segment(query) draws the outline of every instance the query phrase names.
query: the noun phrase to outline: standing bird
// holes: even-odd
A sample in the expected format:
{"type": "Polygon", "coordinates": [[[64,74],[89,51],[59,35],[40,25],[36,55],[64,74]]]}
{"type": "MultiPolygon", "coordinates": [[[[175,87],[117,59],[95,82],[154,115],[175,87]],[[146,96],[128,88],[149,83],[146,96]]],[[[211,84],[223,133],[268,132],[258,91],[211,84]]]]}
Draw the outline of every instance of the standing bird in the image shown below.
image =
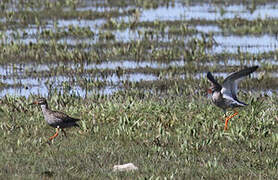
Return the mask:
{"type": "Polygon", "coordinates": [[[70,117],[67,115],[61,112],[53,111],[48,108],[47,100],[44,98],[39,98],[38,100],[33,102],[32,104],[40,105],[42,110],[45,121],[52,127],[56,128],[56,133],[48,139],[51,140],[58,136],[59,130],[60,129],[62,130],[65,135],[66,135],[65,130],[64,132],[63,128],[72,127],[74,126],[79,127],[79,125],[75,123],[81,119],[77,119],[70,117]]]}
{"type": "MultiPolygon", "coordinates": [[[[207,77],[212,84],[212,86],[208,91],[209,94],[212,94],[212,100],[215,105],[223,109],[225,114],[226,114],[226,109],[230,108],[243,107],[247,105],[246,103],[239,101],[236,95],[237,93],[237,89],[239,81],[245,76],[246,76],[254,72],[258,67],[259,66],[255,66],[247,68],[246,68],[237,72],[233,73],[227,77],[224,81],[222,86],[216,81],[210,72],[207,73],[207,77]]],[[[224,130],[227,130],[229,120],[238,114],[239,113],[234,110],[234,114],[226,118],[225,122],[225,126],[224,130]]]]}

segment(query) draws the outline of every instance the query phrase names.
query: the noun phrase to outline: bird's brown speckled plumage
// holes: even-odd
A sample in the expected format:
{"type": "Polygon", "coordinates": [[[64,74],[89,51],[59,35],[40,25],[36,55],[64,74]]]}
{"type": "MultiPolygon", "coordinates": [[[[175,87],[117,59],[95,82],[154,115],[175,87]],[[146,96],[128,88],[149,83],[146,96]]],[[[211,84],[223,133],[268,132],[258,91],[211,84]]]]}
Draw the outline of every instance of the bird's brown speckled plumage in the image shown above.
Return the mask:
{"type": "MultiPolygon", "coordinates": [[[[76,122],[80,120],[80,119],[73,118],[69,116],[62,112],[54,111],[50,110],[48,107],[47,100],[44,98],[39,98],[38,100],[33,103],[34,104],[40,105],[42,110],[45,121],[51,126],[55,128],[59,128],[63,129],[64,128],[76,126],[79,127],[79,126],[76,122]]],[[[59,134],[57,133],[55,134],[57,134],[55,137],[59,134]]],[[[54,138],[53,136],[52,140],[54,138]]]]}

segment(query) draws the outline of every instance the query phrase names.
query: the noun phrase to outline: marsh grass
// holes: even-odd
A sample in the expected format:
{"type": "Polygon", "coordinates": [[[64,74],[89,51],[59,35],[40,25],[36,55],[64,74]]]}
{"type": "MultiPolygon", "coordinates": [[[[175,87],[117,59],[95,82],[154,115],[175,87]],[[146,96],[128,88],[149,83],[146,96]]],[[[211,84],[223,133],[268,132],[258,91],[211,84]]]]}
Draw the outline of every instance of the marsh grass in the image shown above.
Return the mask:
{"type": "Polygon", "coordinates": [[[17,177],[34,178],[50,177],[75,179],[94,178],[158,178],[170,177],[181,178],[255,178],[260,176],[264,178],[277,178],[277,147],[278,143],[277,136],[278,131],[277,127],[276,98],[272,97],[252,96],[248,94],[240,94],[242,98],[251,105],[239,110],[240,115],[230,121],[228,131],[223,131],[224,125],[223,112],[215,107],[206,97],[197,94],[188,96],[191,90],[188,89],[178,96],[169,94],[161,95],[152,95],[148,93],[143,97],[135,91],[128,93],[119,93],[112,96],[101,96],[93,95],[85,99],[67,95],[59,96],[55,94],[49,98],[49,104],[52,109],[64,111],[74,117],[78,117],[82,119],[80,123],[81,130],[73,128],[67,130],[69,136],[65,137],[61,134],[50,144],[46,143],[48,137],[54,134],[55,130],[45,124],[40,107],[26,105],[33,101],[35,97],[26,98],[18,98],[7,96],[1,100],[1,153],[0,158],[1,178],[13,178],[17,177]],[[137,172],[112,172],[113,165],[126,163],[131,162],[140,168],[137,172]]]}
{"type": "MultiPolygon", "coordinates": [[[[16,94],[3,96],[0,100],[0,179],[221,179],[278,179],[278,132],[277,93],[270,97],[262,95],[261,90],[277,89],[277,78],[268,73],[277,72],[277,64],[271,64],[278,58],[276,50],[256,53],[242,52],[239,46],[237,52],[210,52],[219,45],[214,39],[215,35],[240,36],[265,34],[271,36],[277,34],[277,20],[271,18],[247,20],[241,18],[209,20],[195,18],[191,19],[140,21],[140,13],[146,9],[155,9],[161,6],[168,7],[174,5],[174,1],[165,0],[153,1],[136,1],[130,0],[96,1],[92,2],[71,0],[63,1],[15,1],[8,0],[0,2],[0,45],[0,61],[2,70],[0,88],[20,87],[29,88],[28,81],[43,82],[48,90],[48,101],[51,109],[65,112],[71,116],[82,119],[79,123],[81,129],[75,128],[67,129],[67,138],[61,133],[52,143],[45,143],[56,131],[45,123],[40,107],[28,105],[38,97],[32,94],[27,98],[16,94]],[[252,76],[240,84],[239,98],[250,105],[239,110],[239,114],[230,121],[228,130],[224,131],[224,113],[210,102],[205,91],[209,84],[205,77],[206,71],[231,73],[254,62],[260,65],[257,76],[252,76]],[[114,61],[130,61],[136,65],[132,68],[117,67],[97,68],[85,68],[86,64],[109,62],[114,61]],[[133,172],[112,172],[113,166],[130,162],[140,169],[133,172]],[[137,73],[154,75],[158,79],[152,80],[142,79],[136,82],[119,78],[137,73]],[[219,32],[205,33],[194,27],[198,25],[219,27],[219,32]],[[110,95],[103,95],[97,90],[108,86],[121,89],[115,93],[110,95]],[[139,63],[150,62],[167,64],[167,67],[141,67],[133,62],[139,63]],[[71,91],[76,85],[86,90],[86,96],[82,97],[75,95],[71,91]],[[118,37],[121,30],[135,35],[134,39],[123,40],[118,37]],[[65,75],[70,78],[55,86],[55,81],[46,78],[57,78],[65,75]],[[114,82],[106,79],[116,74],[118,81],[114,82]],[[182,65],[172,66],[170,62],[183,61],[182,65]],[[230,59],[238,61],[239,65],[229,64],[230,59]],[[46,69],[38,69],[37,65],[47,65],[46,69]],[[95,20],[101,21],[95,25],[90,25],[95,20]],[[82,22],[89,24],[82,28],[82,22]],[[28,83],[22,85],[21,80],[28,83]],[[87,10],[87,5],[93,10],[87,10]]],[[[225,5],[243,3],[240,1],[228,2],[224,5],[219,1],[209,1],[210,6],[219,6],[221,13],[225,15],[225,5]]],[[[251,11],[267,1],[255,0],[245,2],[251,11]]],[[[177,5],[187,5],[192,1],[187,1],[177,5]]],[[[220,82],[224,77],[219,77],[220,82]]]]}

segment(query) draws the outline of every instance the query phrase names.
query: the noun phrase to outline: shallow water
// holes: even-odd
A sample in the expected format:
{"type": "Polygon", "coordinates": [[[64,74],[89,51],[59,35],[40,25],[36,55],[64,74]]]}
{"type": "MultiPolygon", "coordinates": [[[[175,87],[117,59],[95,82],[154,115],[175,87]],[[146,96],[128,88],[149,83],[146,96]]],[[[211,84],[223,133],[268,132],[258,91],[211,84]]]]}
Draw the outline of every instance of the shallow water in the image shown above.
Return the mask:
{"type": "Polygon", "coordinates": [[[268,35],[256,36],[237,36],[231,35],[233,36],[228,36],[216,35],[218,36],[214,36],[214,40],[220,45],[215,47],[213,50],[215,53],[219,53],[224,51],[226,52],[235,53],[239,50],[237,49],[240,48],[240,51],[244,52],[257,53],[272,51],[276,50],[278,46],[278,40],[273,36],[268,35]]]}
{"type": "MultiPolygon", "coordinates": [[[[171,78],[168,73],[163,74],[158,77],[158,75],[136,72],[119,76],[116,72],[118,68],[125,70],[131,70],[148,68],[161,69],[172,69],[169,67],[184,67],[185,71],[183,75],[178,74],[176,78],[186,79],[188,75],[186,71],[187,66],[191,65],[208,67],[211,66],[248,66],[257,65],[278,66],[277,58],[258,60],[242,60],[227,58],[221,61],[199,62],[189,62],[182,60],[174,60],[169,63],[157,59],[149,60],[140,59],[138,62],[133,59],[123,58],[117,61],[112,58],[106,59],[99,63],[91,62],[67,62],[47,63],[25,62],[5,64],[0,64],[0,75],[2,78],[1,82],[10,86],[7,88],[3,88],[0,92],[0,96],[7,94],[28,96],[32,94],[37,94],[46,95],[52,91],[48,88],[51,86],[64,92],[63,83],[68,82],[72,83],[72,88],[70,92],[83,96],[92,93],[112,94],[124,88],[122,86],[125,81],[139,83],[142,81],[157,81],[171,78]],[[109,75],[98,75],[83,74],[78,77],[72,74],[55,76],[50,74],[48,77],[36,77],[35,73],[46,72],[55,72],[63,68],[72,69],[73,71],[88,70],[107,70],[116,71],[109,75]],[[83,78],[94,81],[95,80],[109,83],[102,88],[93,88],[87,91],[80,87],[76,81],[83,78]],[[33,74],[29,78],[27,72],[33,74]]],[[[155,32],[155,40],[158,42],[171,42],[177,40],[187,43],[193,37],[201,39],[203,34],[212,34],[213,38],[216,43],[210,49],[206,49],[206,54],[216,54],[225,52],[232,53],[247,52],[253,54],[267,53],[271,51],[277,51],[278,41],[276,35],[265,33],[257,36],[251,35],[242,35],[228,34],[221,29],[216,23],[204,25],[200,23],[195,25],[188,25],[188,27],[198,30],[195,34],[182,36],[181,34],[169,35],[170,26],[164,28],[164,33],[160,32],[160,29],[140,27],[133,29],[128,27],[123,29],[102,29],[103,25],[112,19],[115,23],[128,22],[132,22],[136,19],[134,14],[129,16],[97,18],[94,20],[78,18],[68,19],[59,18],[57,19],[48,19],[44,26],[39,27],[35,24],[27,26],[21,29],[5,29],[0,32],[6,37],[0,40],[3,44],[12,42],[25,44],[43,42],[49,42],[53,39],[46,39],[40,38],[40,33],[44,30],[49,30],[56,32],[57,29],[67,31],[70,26],[84,28],[88,27],[95,35],[94,37],[82,38],[66,36],[57,40],[58,44],[70,45],[74,48],[77,44],[86,44],[93,48],[96,43],[125,42],[144,40],[143,38],[151,38],[144,36],[144,33],[150,31],[155,32]],[[112,40],[108,41],[99,39],[99,33],[111,33],[116,37],[112,40]]],[[[190,3],[184,4],[177,2],[160,5],[156,8],[145,9],[134,5],[128,5],[125,7],[102,7],[100,3],[106,3],[101,1],[83,1],[81,5],[76,7],[76,11],[90,11],[105,12],[117,10],[121,12],[134,9],[138,10],[138,22],[155,21],[155,20],[164,21],[180,21],[193,19],[200,20],[219,20],[237,18],[252,20],[259,18],[264,19],[278,19],[277,3],[270,3],[263,5],[258,5],[254,8],[241,4],[226,3],[226,5],[217,5],[210,3],[190,3]]],[[[198,79],[206,77],[206,72],[198,71],[188,76],[198,79]]],[[[226,77],[229,73],[214,72],[216,77],[226,77]]],[[[266,73],[267,76],[278,78],[277,72],[266,73]]],[[[17,11],[17,6],[11,5],[9,11],[17,11]]],[[[0,22],[5,23],[8,19],[0,17],[0,22]]],[[[256,72],[252,76],[256,78],[260,72],[256,72]]],[[[63,9],[68,12],[71,9],[63,9]]],[[[90,51],[89,47],[86,51],[90,51]]]]}
{"type": "Polygon", "coordinates": [[[225,6],[217,7],[211,4],[202,4],[198,3],[190,5],[184,6],[176,2],[175,6],[163,7],[159,7],[156,9],[152,9],[143,11],[140,20],[143,21],[166,20],[174,20],[187,19],[185,20],[196,19],[214,20],[225,19],[231,19],[236,17],[245,19],[252,20],[259,18],[277,18],[278,16],[277,5],[273,4],[270,4],[262,6],[257,6],[253,13],[249,11],[246,6],[240,5],[229,5],[225,6]],[[220,12],[222,7],[223,11],[223,14],[220,12]]]}
{"type": "MultiPolygon", "coordinates": [[[[217,44],[211,49],[210,53],[220,53],[222,52],[237,53],[239,47],[242,52],[256,53],[254,54],[272,51],[276,50],[278,46],[278,40],[276,36],[267,34],[261,35],[248,35],[244,36],[232,35],[222,35],[218,34],[213,36],[213,38],[217,44]]],[[[114,36],[115,34],[115,40],[121,42],[127,42],[136,40],[141,39],[145,36],[140,37],[137,31],[125,29],[127,30],[123,30],[111,31],[114,36]]],[[[70,37],[66,37],[58,40],[59,43],[64,44],[75,45],[83,43],[92,45],[99,41],[98,37],[95,37],[78,39],[70,37]]],[[[210,32],[219,33],[220,29],[216,26],[207,26],[201,25],[203,26],[196,26],[197,30],[204,32],[210,32]]],[[[39,41],[43,41],[37,39],[33,37],[28,37],[21,39],[17,40],[17,42],[27,44],[31,42],[36,43],[39,41]]],[[[172,41],[173,39],[167,36],[156,39],[165,42],[172,41]]],[[[30,34],[34,34],[38,31],[32,28],[23,30],[27,32],[30,30],[30,34]]],[[[191,39],[188,37],[184,38],[179,36],[178,40],[179,39],[183,38],[186,42],[191,39]]],[[[192,37],[200,38],[200,35],[193,35],[192,37]]],[[[96,34],[100,30],[95,30],[96,34]]],[[[108,32],[108,30],[105,30],[101,32],[108,32]]],[[[18,34],[23,34],[20,30],[18,34]]],[[[10,35],[10,31],[6,34],[10,35]]]]}

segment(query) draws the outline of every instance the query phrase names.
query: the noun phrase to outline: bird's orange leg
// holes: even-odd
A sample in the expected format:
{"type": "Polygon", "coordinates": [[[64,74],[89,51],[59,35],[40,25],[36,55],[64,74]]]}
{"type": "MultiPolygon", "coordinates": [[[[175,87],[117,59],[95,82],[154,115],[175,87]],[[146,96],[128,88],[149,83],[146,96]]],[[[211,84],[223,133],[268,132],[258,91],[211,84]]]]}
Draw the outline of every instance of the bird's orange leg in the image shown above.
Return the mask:
{"type": "Polygon", "coordinates": [[[229,129],[228,128],[228,121],[232,118],[238,114],[238,112],[234,111],[236,112],[232,115],[226,118],[225,123],[224,131],[225,130],[229,129]]]}
{"type": "Polygon", "coordinates": [[[59,131],[59,127],[56,128],[56,133],[52,136],[49,138],[49,141],[53,140],[54,138],[58,136],[59,131]]]}

